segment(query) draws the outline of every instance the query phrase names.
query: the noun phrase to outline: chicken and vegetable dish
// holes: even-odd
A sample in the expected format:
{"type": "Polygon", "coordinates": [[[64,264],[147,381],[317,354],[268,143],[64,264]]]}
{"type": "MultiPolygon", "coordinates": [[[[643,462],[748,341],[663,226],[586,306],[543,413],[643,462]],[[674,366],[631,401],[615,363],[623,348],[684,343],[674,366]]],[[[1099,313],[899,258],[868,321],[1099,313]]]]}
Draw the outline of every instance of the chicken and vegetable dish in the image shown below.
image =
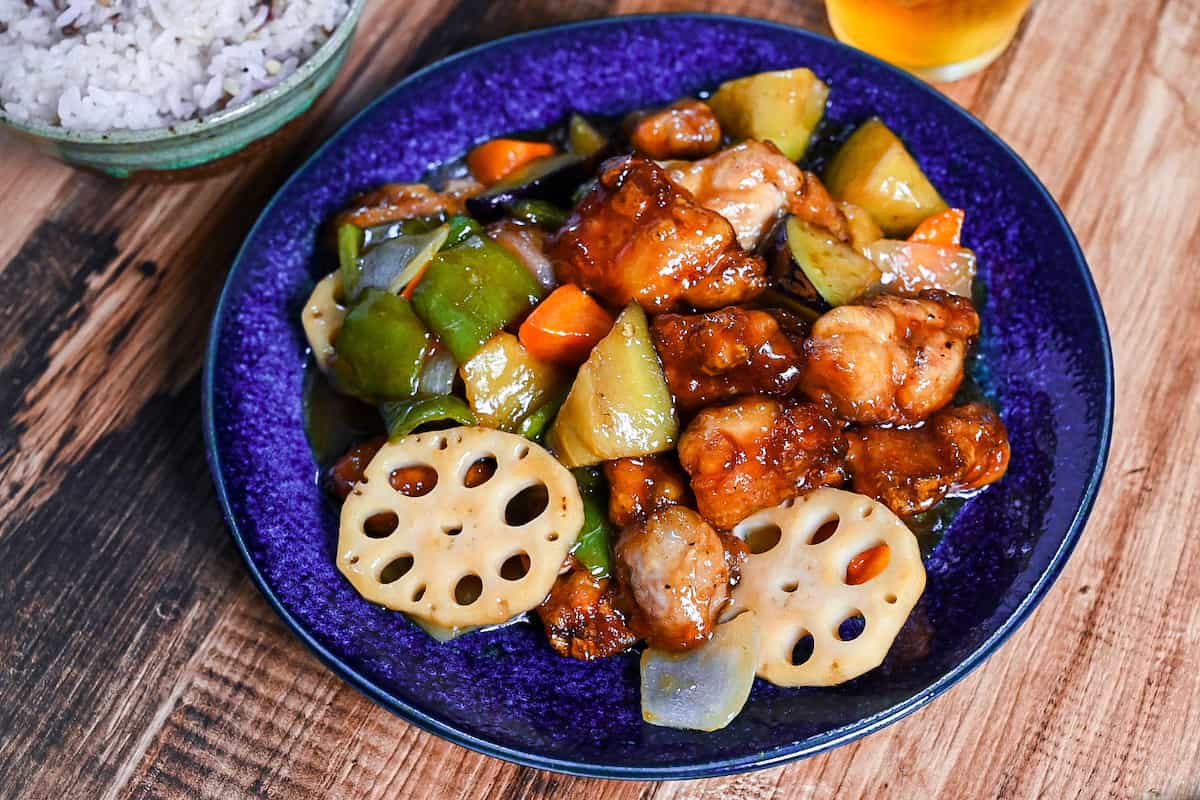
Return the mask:
{"type": "Polygon", "coordinates": [[[878,668],[924,590],[925,572],[912,521],[1004,477],[1010,455],[1005,425],[992,407],[962,386],[981,320],[971,297],[977,257],[960,241],[965,214],[947,204],[898,136],[879,119],[865,121],[837,148],[820,176],[800,167],[823,117],[829,87],[804,68],[741,77],[704,96],[606,121],[576,115],[552,130],[486,141],[426,183],[388,184],[360,196],[329,225],[338,266],[316,285],[301,319],[321,380],[354,406],[354,424],[322,479],[341,507],[336,565],[364,599],[404,613],[438,640],[518,619],[537,619],[558,655],[588,662],[640,649],[643,717],[653,724],[715,731],[740,712],[756,676],[782,686],[833,686],[878,668]]]}

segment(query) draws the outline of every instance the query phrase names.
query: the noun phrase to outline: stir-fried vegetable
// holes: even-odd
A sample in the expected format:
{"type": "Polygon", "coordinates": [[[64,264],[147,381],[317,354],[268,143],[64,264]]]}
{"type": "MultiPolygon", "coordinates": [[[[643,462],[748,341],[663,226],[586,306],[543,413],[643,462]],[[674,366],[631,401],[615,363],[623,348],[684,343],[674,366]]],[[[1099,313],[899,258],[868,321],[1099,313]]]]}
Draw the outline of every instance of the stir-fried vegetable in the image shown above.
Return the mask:
{"type": "Polygon", "coordinates": [[[475,220],[468,216],[460,214],[452,217],[447,222],[449,229],[445,247],[453,247],[463,243],[474,236],[483,236],[483,229],[475,220]]]}
{"type": "Polygon", "coordinates": [[[865,247],[883,237],[883,231],[869,214],[862,208],[846,201],[839,201],[838,206],[847,220],[850,238],[850,243],[854,249],[861,253],[865,247]]]}
{"type": "Polygon", "coordinates": [[[946,209],[947,205],[899,138],[879,118],[872,118],[858,128],[842,146],[832,160],[826,173],[826,185],[835,198],[848,201],[866,209],[888,236],[907,236],[925,219],[946,209]]]}
{"type": "Polygon", "coordinates": [[[607,498],[603,479],[596,468],[579,468],[572,471],[578,484],[585,511],[584,524],[572,554],[585,570],[597,578],[607,578],[612,572],[612,542],[616,532],[608,517],[607,498]]]}
{"type": "Polygon", "coordinates": [[[476,425],[476,417],[462,399],[451,395],[435,395],[381,403],[380,412],[384,420],[390,440],[394,440],[411,433],[420,426],[435,422],[455,422],[462,425],[476,425]]]}
{"type": "Polygon", "coordinates": [[[433,257],[446,241],[449,230],[448,226],[442,225],[428,232],[412,234],[401,234],[365,251],[358,259],[358,274],[355,290],[349,294],[348,300],[353,303],[366,290],[379,289],[394,293],[406,288],[418,278],[433,257]]]}
{"type": "Polygon", "coordinates": [[[369,401],[409,398],[417,391],[422,368],[432,341],[429,333],[414,313],[408,301],[386,291],[369,288],[356,306],[349,311],[334,344],[333,372],[338,389],[369,401]]]}
{"type": "Polygon", "coordinates": [[[302,324],[316,363],[322,371],[327,371],[334,354],[333,342],[340,332],[347,310],[344,303],[342,279],[340,271],[334,271],[317,283],[301,314],[302,324]]]}
{"type": "Polygon", "coordinates": [[[585,118],[578,114],[572,114],[568,123],[568,148],[572,152],[585,157],[593,156],[603,150],[608,144],[607,138],[593,125],[585,118]]]}
{"type": "Polygon", "coordinates": [[[551,398],[560,395],[566,382],[563,374],[557,367],[534,358],[511,333],[499,332],[469,360],[462,365],[461,372],[470,406],[481,425],[511,432],[517,432],[522,421],[551,398]]]}
{"type": "Polygon", "coordinates": [[[575,153],[566,153],[538,159],[517,170],[502,181],[494,184],[480,194],[467,200],[467,206],[473,215],[482,221],[490,222],[505,216],[516,201],[523,199],[537,199],[564,206],[572,204],[571,197],[581,184],[592,177],[593,167],[591,160],[575,153]]]}
{"type": "Polygon", "coordinates": [[[926,243],[949,247],[957,247],[961,242],[961,235],[965,214],[962,209],[951,208],[933,215],[924,220],[913,232],[908,238],[908,241],[926,243]]]}
{"type": "Polygon", "coordinates": [[[568,396],[546,438],[548,444],[567,467],[586,466],[618,458],[639,456],[670,449],[678,436],[678,423],[671,395],[650,336],[645,312],[635,303],[631,303],[622,313],[607,336],[598,343],[580,369],[568,396]]]}
{"type": "Polygon", "coordinates": [[[343,294],[347,296],[353,295],[356,291],[360,273],[359,258],[365,239],[364,231],[355,225],[346,223],[339,226],[337,232],[337,243],[339,266],[342,278],[343,294]]]}
{"type": "Polygon", "coordinates": [[[514,219],[534,225],[537,225],[551,231],[561,228],[567,219],[568,213],[560,207],[543,200],[523,198],[515,201],[509,206],[509,212],[514,219]]]}
{"type": "Polygon", "coordinates": [[[755,139],[773,142],[790,160],[797,161],[804,155],[813,132],[823,116],[829,88],[807,67],[789,70],[760,73],[727,82],[721,85],[708,101],[718,118],[725,133],[737,139],[755,139]]]}
{"type": "Polygon", "coordinates": [[[717,627],[711,639],[702,646],[682,653],[650,649],[645,650],[641,659],[641,696],[643,719],[650,724],[681,729],[712,731],[725,727],[743,708],[751,690],[758,665],[761,635],[755,612],[747,612],[717,627]]]}
{"type": "Polygon", "coordinates": [[[790,217],[782,228],[773,259],[773,276],[781,289],[819,312],[854,301],[879,283],[881,273],[874,263],[859,253],[851,246],[836,239],[831,233],[797,217],[790,217]]]}
{"type": "Polygon", "coordinates": [[[543,290],[526,268],[501,246],[483,237],[473,236],[455,247],[444,249],[435,256],[413,294],[413,308],[461,364],[466,363],[496,333],[522,315],[542,296],[543,290]]]}
{"type": "Polygon", "coordinates": [[[531,162],[543,158],[554,155],[557,150],[551,143],[499,138],[486,142],[472,149],[467,157],[467,164],[474,177],[485,185],[495,184],[531,162]]]}
{"type": "Polygon", "coordinates": [[[902,294],[915,294],[925,289],[940,289],[965,297],[971,297],[973,279],[976,273],[976,256],[970,249],[959,247],[945,247],[925,243],[882,239],[864,248],[864,253],[881,271],[880,283],[886,290],[902,294]]]}
{"type": "Polygon", "coordinates": [[[565,392],[547,400],[524,419],[518,427],[517,433],[529,439],[540,441],[559,411],[566,397],[565,392]]]}
{"type": "Polygon", "coordinates": [[[519,332],[522,344],[538,358],[571,366],[584,363],[592,349],[612,328],[613,318],[601,305],[573,284],[567,284],[557,288],[539,304],[521,326],[519,332]]]}

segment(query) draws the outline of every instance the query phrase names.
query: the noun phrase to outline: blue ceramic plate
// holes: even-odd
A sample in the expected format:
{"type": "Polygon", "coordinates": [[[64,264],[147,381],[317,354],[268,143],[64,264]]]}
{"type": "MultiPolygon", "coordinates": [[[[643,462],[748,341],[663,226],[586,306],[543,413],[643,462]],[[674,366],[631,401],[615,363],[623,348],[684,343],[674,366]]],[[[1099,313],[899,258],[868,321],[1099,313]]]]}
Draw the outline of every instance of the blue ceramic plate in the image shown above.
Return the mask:
{"type": "Polygon", "coordinates": [[[1107,327],[1084,257],[1059,209],[1039,181],[1007,146],[963,110],[909,75],[828,39],[782,25],[733,17],[681,15],[613,19],[534,32],[464,52],[410,76],[353,120],[290,179],[259,219],[229,276],[212,328],[204,393],[209,456],[220,498],[236,542],[262,592],[302,640],[342,677],[386,707],[433,733],[484,753],[541,768],[602,777],[661,779],[720,775],[777,764],[834,747],[881,728],[924,705],[981,663],[1023,621],[1057,576],[1080,535],[1103,471],[1110,435],[1113,383],[1107,327]],[[969,502],[929,558],[926,595],[883,667],[838,688],[789,690],[758,681],[744,711],[720,733],[684,732],[645,725],[640,718],[637,659],[630,655],[588,665],[554,655],[538,625],[518,625],[438,645],[402,616],[362,601],[334,568],[337,513],[319,492],[303,422],[302,396],[307,358],[298,312],[315,279],[333,267],[316,243],[318,227],[358,192],[386,181],[409,181],[488,137],[552,124],[572,110],[608,115],[677,98],[745,74],[809,65],[832,87],[828,116],[835,131],[877,114],[904,138],[950,204],[967,209],[966,242],[978,251],[987,295],[976,375],[1000,406],[1011,434],[1012,462],[1006,478],[969,502]]]}

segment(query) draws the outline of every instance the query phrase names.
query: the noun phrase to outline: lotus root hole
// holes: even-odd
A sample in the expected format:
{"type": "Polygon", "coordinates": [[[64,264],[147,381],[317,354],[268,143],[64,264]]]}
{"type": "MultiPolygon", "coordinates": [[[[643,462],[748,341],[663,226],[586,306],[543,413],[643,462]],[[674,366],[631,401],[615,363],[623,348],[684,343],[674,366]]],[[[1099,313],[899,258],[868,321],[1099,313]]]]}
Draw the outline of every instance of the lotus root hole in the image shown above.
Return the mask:
{"type": "Polygon", "coordinates": [[[812,656],[814,649],[814,639],[806,630],[800,636],[794,645],[790,654],[790,662],[795,666],[800,666],[807,662],[812,656]]]}
{"type": "Polygon", "coordinates": [[[894,594],[890,593],[884,597],[885,602],[889,604],[894,604],[898,601],[898,597],[894,594]]]}
{"type": "Polygon", "coordinates": [[[860,508],[859,514],[861,519],[866,519],[872,516],[874,512],[874,506],[867,505],[860,508]]]}
{"type": "Polygon", "coordinates": [[[798,581],[793,580],[784,583],[780,588],[783,592],[788,593],[793,593],[798,590],[798,581]]]}
{"type": "Polygon", "coordinates": [[[778,524],[769,523],[752,529],[745,534],[745,540],[751,554],[761,554],[772,550],[780,541],[782,537],[782,530],[778,524]]]}
{"type": "Polygon", "coordinates": [[[517,460],[522,460],[526,458],[529,454],[530,450],[528,446],[524,445],[519,448],[516,454],[517,460]]]}
{"type": "Polygon", "coordinates": [[[412,555],[403,555],[396,558],[387,564],[380,573],[379,578],[380,583],[385,584],[389,584],[398,580],[410,571],[414,562],[412,555]]]}
{"type": "Polygon", "coordinates": [[[866,626],[866,622],[865,618],[861,613],[856,611],[839,625],[836,631],[836,637],[840,640],[846,642],[852,641],[856,639],[864,633],[866,626]]]}
{"type": "Polygon", "coordinates": [[[853,557],[848,563],[844,580],[847,585],[860,585],[874,579],[885,571],[890,561],[890,547],[885,543],[881,543],[864,550],[853,557]]]}
{"type": "Polygon", "coordinates": [[[497,469],[497,459],[493,456],[486,456],[477,460],[469,466],[463,478],[463,485],[467,488],[474,488],[485,483],[493,477],[497,469]]]}
{"type": "Polygon", "coordinates": [[[446,437],[438,437],[435,441],[435,446],[437,450],[441,451],[447,449],[449,444],[446,437]]]}
{"type": "Polygon", "coordinates": [[[510,581],[515,581],[520,580],[526,576],[530,569],[531,562],[528,554],[521,552],[511,556],[503,562],[499,571],[500,576],[504,579],[510,581]]]}
{"type": "Polygon", "coordinates": [[[363,531],[365,536],[374,539],[388,538],[399,526],[399,518],[395,512],[382,512],[367,518],[363,524],[363,531]]]}
{"type": "Polygon", "coordinates": [[[389,482],[393,489],[402,494],[409,497],[419,497],[429,494],[436,486],[438,482],[438,474],[433,467],[423,464],[416,464],[394,469],[389,476],[389,482]]]}
{"type": "Polygon", "coordinates": [[[412,597],[412,602],[419,602],[423,597],[426,591],[426,587],[424,584],[420,584],[413,592],[412,597]]]}
{"type": "Polygon", "coordinates": [[[817,545],[831,538],[837,531],[840,520],[838,516],[834,516],[821,525],[815,532],[809,540],[809,545],[817,545]]]}
{"type": "Polygon", "coordinates": [[[445,535],[452,536],[456,536],[462,533],[463,527],[460,525],[449,525],[447,526],[443,526],[442,530],[445,535]]]}
{"type": "Polygon", "coordinates": [[[504,515],[506,524],[512,527],[519,527],[529,523],[537,518],[545,511],[549,504],[549,495],[547,486],[540,482],[523,489],[511,498],[506,505],[504,515]]]}
{"type": "Polygon", "coordinates": [[[468,574],[459,579],[455,586],[454,593],[455,601],[461,606],[468,606],[477,601],[482,594],[483,590],[483,584],[481,579],[478,575],[472,574],[468,574]]]}

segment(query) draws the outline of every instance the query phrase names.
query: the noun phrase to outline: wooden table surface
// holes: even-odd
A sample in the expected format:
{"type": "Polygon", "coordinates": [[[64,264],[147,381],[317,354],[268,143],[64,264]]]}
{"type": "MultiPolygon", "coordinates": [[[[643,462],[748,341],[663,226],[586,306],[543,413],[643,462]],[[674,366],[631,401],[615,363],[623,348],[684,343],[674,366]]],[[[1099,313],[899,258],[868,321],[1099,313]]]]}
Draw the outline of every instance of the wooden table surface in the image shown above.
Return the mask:
{"type": "MultiPolygon", "coordinates": [[[[1088,254],[1111,326],[1118,378],[1117,420],[1107,476],[1083,540],[1039,611],[983,667],[924,710],[868,738],[810,760],[730,779],[661,784],[581,780],[515,766],[461,749],[404,723],[337,679],[289,633],[253,587],[223,524],[202,451],[198,376],[210,316],[232,256],[264,203],[299,161],[351,114],[401,76],[450,52],[515,31],[609,13],[702,8],[679,1],[470,2],[376,0],[366,11],[348,66],[291,145],[219,177],[183,185],[124,184],[77,172],[8,139],[0,140],[0,679],[0,798],[187,797],[372,798],[497,797],[710,798],[953,797],[1200,797],[1200,290],[1200,0],[1041,0],[1008,53],[980,76],[943,88],[1016,147],[1063,205],[1088,254]]],[[[769,17],[827,32],[819,2],[747,0],[720,4],[723,11],[769,17]]]]}

